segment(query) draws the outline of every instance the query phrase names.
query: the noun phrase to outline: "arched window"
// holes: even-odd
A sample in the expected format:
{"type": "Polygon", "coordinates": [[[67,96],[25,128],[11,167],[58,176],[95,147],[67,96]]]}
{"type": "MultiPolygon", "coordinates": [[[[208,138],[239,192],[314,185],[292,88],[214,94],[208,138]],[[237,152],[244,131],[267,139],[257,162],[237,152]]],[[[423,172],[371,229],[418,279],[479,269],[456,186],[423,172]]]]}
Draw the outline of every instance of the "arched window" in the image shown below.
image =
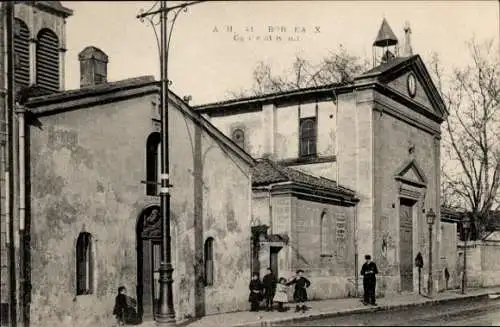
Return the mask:
{"type": "Polygon", "coordinates": [[[93,294],[93,269],[92,246],[92,239],[91,234],[86,232],[81,232],[78,237],[76,248],[76,277],[77,295],[89,294],[93,294]]]}
{"type": "Polygon", "coordinates": [[[321,249],[320,254],[324,255],[326,254],[330,254],[329,243],[329,219],[326,211],[323,211],[320,218],[320,243],[321,249]]]}
{"type": "Polygon", "coordinates": [[[211,236],[205,241],[204,252],[204,262],[205,282],[205,286],[209,286],[213,285],[214,279],[214,240],[211,236]]]}
{"type": "Polygon", "coordinates": [[[49,29],[42,29],[39,33],[37,37],[36,60],[36,83],[42,88],[51,91],[58,91],[60,87],[59,68],[59,43],[57,35],[49,29]]]}
{"type": "Polygon", "coordinates": [[[317,131],[316,118],[304,118],[306,119],[301,119],[300,124],[300,156],[302,157],[307,156],[311,156],[316,155],[316,139],[317,131]]]}
{"type": "Polygon", "coordinates": [[[244,131],[241,129],[235,129],[232,134],[232,139],[240,148],[244,149],[245,143],[245,138],[244,131]]]}
{"type": "Polygon", "coordinates": [[[14,44],[15,52],[15,56],[14,60],[15,64],[15,79],[16,87],[25,87],[29,86],[30,80],[30,51],[29,47],[30,32],[26,24],[21,20],[16,18],[15,21],[14,44]]]}
{"type": "Polygon", "coordinates": [[[161,140],[160,133],[154,132],[147,138],[146,153],[146,195],[158,195],[159,185],[158,183],[159,181],[160,172],[161,148],[160,144],[161,140]]]}

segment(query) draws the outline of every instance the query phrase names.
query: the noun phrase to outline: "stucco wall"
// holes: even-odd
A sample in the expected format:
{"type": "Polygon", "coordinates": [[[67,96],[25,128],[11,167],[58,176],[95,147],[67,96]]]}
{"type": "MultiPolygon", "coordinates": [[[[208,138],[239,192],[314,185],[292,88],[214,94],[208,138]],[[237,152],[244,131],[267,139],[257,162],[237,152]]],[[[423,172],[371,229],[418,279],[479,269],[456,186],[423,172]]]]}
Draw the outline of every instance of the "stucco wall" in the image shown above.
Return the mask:
{"type": "Polygon", "coordinates": [[[354,208],[318,203],[306,200],[296,199],[296,217],[294,221],[295,230],[292,236],[292,256],[291,267],[293,272],[299,268],[304,269],[307,277],[311,279],[312,284],[307,293],[311,299],[320,299],[352,296],[354,290],[354,286],[351,281],[354,274],[354,251],[353,234],[354,208]],[[321,246],[321,216],[324,211],[328,223],[323,227],[328,227],[327,237],[330,238],[326,249],[322,251],[321,246]],[[344,228],[345,232],[342,240],[337,239],[337,228],[344,228]]]}
{"type": "MultiPolygon", "coordinates": [[[[271,104],[263,105],[259,111],[255,111],[230,115],[212,115],[210,121],[225,134],[230,137],[234,128],[242,128],[245,132],[245,148],[247,152],[256,158],[268,155],[277,160],[297,158],[299,154],[299,119],[316,116],[316,102],[300,103],[300,117],[299,116],[299,104],[275,106],[271,104]]],[[[336,107],[332,101],[319,101],[317,105],[317,119],[318,125],[317,140],[317,152],[319,156],[331,156],[336,154],[336,107]]]]}
{"type": "Polygon", "coordinates": [[[441,222],[440,243],[440,262],[441,270],[438,276],[441,280],[440,289],[446,288],[444,271],[447,267],[450,277],[448,284],[448,288],[454,288],[459,286],[460,284],[459,272],[457,270],[457,230],[456,223],[441,222]]]}
{"type": "MultiPolygon", "coordinates": [[[[116,288],[124,284],[135,298],[137,265],[136,250],[136,220],[145,206],[158,203],[158,197],[145,197],[145,185],[140,183],[145,177],[145,148],[147,136],[154,130],[150,114],[155,95],[141,97],[39,118],[39,127],[30,126],[31,154],[32,264],[33,284],[31,314],[33,326],[96,326],[109,324],[116,288]],[[95,254],[95,291],[92,295],[75,296],[75,244],[80,231],[87,231],[93,235],[95,254]]],[[[174,268],[174,301],[178,320],[193,316],[204,306],[207,312],[238,309],[247,304],[242,299],[246,292],[250,260],[249,251],[250,189],[247,167],[237,158],[228,154],[204,132],[176,109],[170,105],[170,155],[172,238],[172,253],[174,268]],[[203,246],[205,239],[210,236],[215,238],[215,286],[204,288],[201,284],[203,246]],[[230,274],[232,283],[222,277],[230,274]]]]}
{"type": "MultiPolygon", "coordinates": [[[[467,287],[490,287],[500,285],[500,266],[498,258],[500,257],[500,243],[488,241],[473,241],[467,243],[467,287]]],[[[463,259],[464,243],[460,241],[458,249],[459,261],[458,265],[461,273],[463,270],[464,264],[463,259]]]]}
{"type": "MultiPolygon", "coordinates": [[[[425,176],[426,188],[412,187],[414,191],[420,193],[416,198],[417,202],[413,206],[413,244],[412,259],[416,257],[417,253],[421,252],[424,259],[424,272],[428,267],[428,227],[425,216],[424,209],[428,211],[431,207],[438,214],[439,204],[436,200],[439,189],[438,177],[439,169],[439,153],[435,151],[439,144],[433,134],[418,128],[405,121],[386,113],[376,104],[373,119],[375,147],[374,152],[375,185],[374,190],[374,213],[375,221],[374,254],[382,272],[388,278],[387,285],[381,283],[380,290],[385,286],[390,293],[398,290],[400,245],[399,240],[399,200],[401,184],[395,180],[395,176],[409,161],[414,160],[425,176]],[[384,237],[387,245],[387,249],[384,254],[382,247],[384,237]],[[411,145],[415,146],[413,152],[409,151],[411,145]]],[[[413,116],[419,121],[429,125],[437,125],[428,119],[413,112],[409,109],[381,95],[377,95],[375,99],[404,113],[409,116],[413,116]]],[[[433,228],[433,263],[434,276],[438,276],[441,271],[439,256],[439,242],[436,237],[440,229],[440,222],[437,218],[433,228]]],[[[413,267],[413,278],[414,290],[418,287],[417,269],[413,267]]],[[[407,177],[417,179],[415,172],[408,172],[414,175],[407,177]]]]}

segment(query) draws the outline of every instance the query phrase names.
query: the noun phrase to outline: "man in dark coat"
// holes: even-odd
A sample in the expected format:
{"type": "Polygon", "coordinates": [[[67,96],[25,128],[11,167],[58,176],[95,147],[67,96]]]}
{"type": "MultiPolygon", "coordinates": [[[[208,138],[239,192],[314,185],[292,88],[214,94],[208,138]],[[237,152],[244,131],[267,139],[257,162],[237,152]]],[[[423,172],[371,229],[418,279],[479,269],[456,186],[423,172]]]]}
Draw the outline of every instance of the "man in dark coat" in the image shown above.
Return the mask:
{"type": "Polygon", "coordinates": [[[261,302],[261,295],[262,285],[259,279],[259,275],[257,273],[253,273],[252,276],[252,280],[250,281],[249,288],[250,292],[249,297],[249,302],[251,302],[251,310],[249,311],[258,311],[259,305],[260,300],[261,302]]]}
{"type": "Polygon", "coordinates": [[[365,262],[362,267],[361,274],[363,277],[364,299],[363,303],[366,305],[371,304],[376,305],[375,297],[376,281],[376,274],[378,274],[378,270],[376,264],[371,261],[371,255],[365,255],[365,262]]]}
{"type": "Polygon", "coordinates": [[[274,296],[276,291],[277,279],[273,272],[271,268],[267,268],[268,273],[263,277],[263,281],[262,282],[264,290],[264,296],[266,303],[266,311],[272,311],[273,301],[274,296]]]}

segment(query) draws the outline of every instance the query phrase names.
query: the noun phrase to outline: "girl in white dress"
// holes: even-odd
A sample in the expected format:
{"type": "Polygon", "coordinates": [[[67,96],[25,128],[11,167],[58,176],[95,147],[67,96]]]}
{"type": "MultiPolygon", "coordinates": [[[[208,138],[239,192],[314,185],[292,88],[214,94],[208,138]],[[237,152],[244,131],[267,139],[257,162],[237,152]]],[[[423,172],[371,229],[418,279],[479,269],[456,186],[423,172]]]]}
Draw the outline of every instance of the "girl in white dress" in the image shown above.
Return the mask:
{"type": "Polygon", "coordinates": [[[287,281],[285,278],[281,277],[278,284],[277,283],[275,295],[273,301],[277,303],[278,303],[278,311],[281,312],[285,311],[285,309],[283,306],[283,304],[288,302],[288,297],[287,293],[288,289],[287,281]]]}

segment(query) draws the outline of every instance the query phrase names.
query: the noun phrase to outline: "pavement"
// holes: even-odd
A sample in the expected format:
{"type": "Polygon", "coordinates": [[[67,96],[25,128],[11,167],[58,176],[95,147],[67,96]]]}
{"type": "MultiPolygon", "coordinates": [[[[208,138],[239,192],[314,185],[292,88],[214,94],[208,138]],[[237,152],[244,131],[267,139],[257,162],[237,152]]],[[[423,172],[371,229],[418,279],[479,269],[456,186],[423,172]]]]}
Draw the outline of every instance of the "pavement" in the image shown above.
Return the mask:
{"type": "MultiPolygon", "coordinates": [[[[487,288],[467,289],[465,294],[461,294],[460,290],[449,290],[437,293],[432,299],[418,294],[396,294],[377,299],[378,306],[366,306],[362,304],[360,298],[350,298],[334,299],[306,302],[310,309],[305,313],[296,313],[294,303],[287,304],[290,309],[288,312],[279,312],[275,311],[271,312],[262,311],[256,312],[236,312],[210,315],[188,321],[179,322],[177,326],[196,327],[265,327],[283,325],[289,323],[293,323],[353,314],[399,309],[409,307],[430,305],[454,301],[459,301],[467,299],[473,300],[478,298],[490,296],[500,296],[500,287],[487,288]]],[[[154,321],[149,321],[141,324],[140,327],[151,327],[155,326],[154,321]]]]}

